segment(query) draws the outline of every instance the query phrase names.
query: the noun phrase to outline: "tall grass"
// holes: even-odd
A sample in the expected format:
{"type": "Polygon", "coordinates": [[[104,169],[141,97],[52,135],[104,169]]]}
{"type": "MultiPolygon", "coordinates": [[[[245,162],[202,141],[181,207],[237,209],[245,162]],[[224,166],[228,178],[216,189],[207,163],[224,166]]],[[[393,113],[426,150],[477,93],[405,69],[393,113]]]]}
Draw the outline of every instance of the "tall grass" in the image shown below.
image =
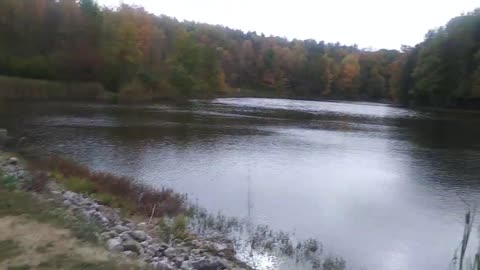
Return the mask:
{"type": "Polygon", "coordinates": [[[108,173],[95,172],[84,166],[69,160],[53,156],[42,162],[42,166],[53,172],[54,177],[66,186],[74,191],[91,195],[97,199],[113,206],[123,207],[137,214],[149,217],[175,216],[183,213],[187,210],[185,204],[185,198],[179,194],[170,189],[164,188],[160,190],[154,189],[138,183],[132,179],[118,176],[108,173]]]}
{"type": "Polygon", "coordinates": [[[93,100],[100,99],[105,95],[106,91],[100,83],[90,82],[64,82],[22,78],[14,77],[0,76],[0,99],[9,100],[93,100]]]}

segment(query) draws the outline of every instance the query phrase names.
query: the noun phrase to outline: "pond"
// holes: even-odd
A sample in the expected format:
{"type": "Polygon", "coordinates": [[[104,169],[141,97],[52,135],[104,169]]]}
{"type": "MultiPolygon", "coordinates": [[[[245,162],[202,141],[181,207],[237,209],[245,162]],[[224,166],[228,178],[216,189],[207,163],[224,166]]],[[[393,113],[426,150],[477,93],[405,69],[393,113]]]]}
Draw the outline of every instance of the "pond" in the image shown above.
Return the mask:
{"type": "MultiPolygon", "coordinates": [[[[209,101],[194,101],[188,105],[121,106],[77,103],[5,103],[0,105],[0,127],[6,127],[18,137],[25,136],[30,144],[45,152],[61,153],[95,169],[133,177],[153,187],[168,186],[188,195],[190,199],[213,213],[219,211],[228,216],[246,218],[255,224],[265,224],[275,229],[288,232],[299,238],[315,238],[323,243],[325,253],[346,258],[348,269],[388,270],[413,269],[448,269],[455,250],[459,246],[463,231],[463,219],[468,203],[473,204],[480,194],[480,114],[464,112],[422,112],[373,103],[300,101],[280,99],[228,98],[209,101]]],[[[470,249],[476,250],[478,240],[475,228],[470,249]]]]}

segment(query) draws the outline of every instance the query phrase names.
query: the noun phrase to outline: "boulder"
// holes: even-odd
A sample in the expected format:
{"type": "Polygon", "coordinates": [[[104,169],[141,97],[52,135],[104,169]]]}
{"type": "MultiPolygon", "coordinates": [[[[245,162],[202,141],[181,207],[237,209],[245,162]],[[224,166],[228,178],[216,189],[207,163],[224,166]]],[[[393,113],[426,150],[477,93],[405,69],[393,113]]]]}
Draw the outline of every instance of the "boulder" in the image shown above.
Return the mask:
{"type": "Polygon", "coordinates": [[[126,257],[131,258],[136,258],[137,256],[137,254],[135,252],[131,251],[124,251],[123,253],[126,257]]]}
{"type": "Polygon", "coordinates": [[[143,253],[142,252],[142,248],[140,244],[139,243],[132,240],[127,240],[122,243],[123,249],[125,251],[131,251],[136,253],[137,254],[143,253]]]}
{"type": "Polygon", "coordinates": [[[164,251],[165,256],[167,256],[169,258],[173,258],[179,256],[181,256],[183,252],[182,250],[177,248],[170,247],[168,248],[164,251]]]}
{"type": "Polygon", "coordinates": [[[204,259],[200,260],[191,262],[191,265],[193,269],[200,270],[217,270],[224,269],[227,267],[220,261],[208,259],[204,259]]]}
{"type": "Polygon", "coordinates": [[[131,230],[127,227],[122,225],[117,225],[113,227],[113,230],[117,232],[118,233],[120,233],[125,232],[131,230]]]}
{"type": "Polygon", "coordinates": [[[109,239],[106,244],[107,244],[107,248],[109,251],[118,252],[122,251],[124,250],[124,246],[122,244],[121,240],[117,238],[111,238],[113,239],[109,239]]]}
{"type": "Polygon", "coordinates": [[[109,231],[101,233],[101,238],[106,240],[109,239],[117,237],[119,235],[114,231],[109,231]]]}
{"type": "Polygon", "coordinates": [[[17,165],[18,163],[18,159],[15,157],[11,157],[10,159],[9,157],[8,163],[11,165],[17,165]]]}
{"type": "Polygon", "coordinates": [[[154,270],[172,270],[173,268],[167,261],[163,260],[163,261],[154,262],[151,264],[153,269],[154,270]]]}
{"type": "Polygon", "coordinates": [[[195,261],[191,263],[193,269],[200,270],[218,270],[226,268],[220,262],[209,260],[211,259],[203,259],[201,260],[195,261]]]}
{"type": "Polygon", "coordinates": [[[147,240],[148,236],[147,235],[144,231],[139,230],[135,230],[135,231],[130,232],[130,236],[134,239],[139,242],[143,242],[147,240]]]}

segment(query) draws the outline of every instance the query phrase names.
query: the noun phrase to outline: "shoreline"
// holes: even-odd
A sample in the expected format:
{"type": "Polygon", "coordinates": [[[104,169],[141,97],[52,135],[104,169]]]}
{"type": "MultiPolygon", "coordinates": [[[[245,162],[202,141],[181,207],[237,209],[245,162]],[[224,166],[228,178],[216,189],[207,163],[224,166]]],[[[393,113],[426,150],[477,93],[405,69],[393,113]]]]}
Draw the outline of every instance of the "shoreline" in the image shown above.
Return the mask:
{"type": "Polygon", "coordinates": [[[126,216],[121,209],[117,209],[107,206],[88,196],[67,190],[56,182],[51,173],[45,174],[34,172],[28,168],[28,162],[24,161],[15,154],[8,154],[0,148],[0,168],[6,178],[15,179],[15,184],[20,192],[41,196],[87,223],[95,224],[99,229],[98,242],[104,245],[107,250],[113,254],[119,254],[126,258],[139,260],[147,265],[147,269],[192,269],[196,270],[217,269],[252,269],[244,263],[235,258],[235,251],[232,243],[225,239],[219,240],[204,239],[192,233],[181,220],[169,219],[147,218],[141,215],[131,216],[126,216]],[[160,236],[161,229],[170,230],[171,241],[165,242],[160,236]],[[189,235],[183,239],[173,236],[183,234],[189,235]],[[39,180],[39,175],[48,176],[39,180]],[[30,190],[35,185],[37,192],[30,190]]]}
{"type": "Polygon", "coordinates": [[[92,221],[103,229],[98,235],[98,240],[115,254],[119,253],[128,258],[140,258],[153,267],[154,263],[174,269],[194,270],[225,269],[275,269],[276,265],[286,264],[290,265],[288,269],[321,269],[327,265],[329,270],[345,270],[346,264],[342,258],[323,253],[323,245],[316,239],[298,239],[290,233],[274,230],[265,225],[253,225],[251,221],[228,217],[220,213],[214,214],[190,201],[184,196],[168,189],[155,190],[140,184],[133,179],[95,171],[73,161],[30,151],[14,143],[16,138],[10,138],[11,145],[17,145],[5,158],[6,153],[0,146],[0,162],[14,156],[16,170],[3,170],[13,172],[22,171],[24,175],[12,175],[22,183],[28,178],[26,187],[20,187],[32,194],[32,189],[27,186],[34,186],[33,190],[42,189],[41,195],[54,200],[58,205],[88,222],[92,221]],[[135,230],[140,235],[148,235],[147,240],[158,239],[153,242],[135,240],[135,230]],[[199,262],[207,268],[195,268],[191,264],[199,262]],[[39,181],[30,181],[39,175],[43,175],[39,181]],[[165,253],[168,248],[179,251],[168,251],[170,257],[165,253]],[[208,265],[217,265],[217,268],[208,268],[208,265]],[[131,239],[137,242],[132,246],[131,239]],[[124,229],[115,228],[117,224],[124,229]],[[264,266],[266,261],[271,266],[264,266]],[[21,157],[29,157],[26,161],[21,157]]]}

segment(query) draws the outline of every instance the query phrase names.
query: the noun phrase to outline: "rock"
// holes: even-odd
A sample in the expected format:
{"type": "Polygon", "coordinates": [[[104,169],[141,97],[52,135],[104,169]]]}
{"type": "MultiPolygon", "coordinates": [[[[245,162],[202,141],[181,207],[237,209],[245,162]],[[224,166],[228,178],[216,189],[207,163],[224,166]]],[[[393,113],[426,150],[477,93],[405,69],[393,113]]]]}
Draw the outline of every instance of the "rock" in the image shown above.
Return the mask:
{"type": "Polygon", "coordinates": [[[117,232],[117,233],[121,233],[131,230],[128,227],[120,225],[117,225],[113,227],[113,230],[117,232]]]}
{"type": "Polygon", "coordinates": [[[146,222],[140,222],[142,223],[138,223],[137,226],[139,228],[144,230],[147,229],[148,226],[146,222]]]}
{"type": "Polygon", "coordinates": [[[138,254],[142,253],[142,248],[139,243],[136,242],[132,240],[127,240],[122,243],[123,249],[125,251],[130,251],[134,252],[138,254]]]}
{"type": "Polygon", "coordinates": [[[137,230],[130,232],[130,234],[131,237],[139,242],[143,242],[147,240],[147,235],[144,231],[138,230],[137,230]]]}
{"type": "Polygon", "coordinates": [[[130,235],[129,232],[122,232],[124,233],[120,233],[119,236],[122,240],[122,241],[126,242],[127,241],[134,241],[130,235]]]}
{"type": "Polygon", "coordinates": [[[15,157],[11,157],[10,159],[9,157],[8,163],[11,165],[17,165],[18,163],[18,159],[15,157]]]}
{"type": "Polygon", "coordinates": [[[136,258],[137,256],[138,255],[134,252],[130,251],[124,251],[123,253],[126,257],[131,258],[136,258]]]}
{"type": "MultiPolygon", "coordinates": [[[[109,239],[117,237],[119,235],[116,232],[112,231],[107,231],[109,232],[105,232],[101,233],[101,238],[106,240],[109,239]]],[[[120,239],[119,239],[120,241],[122,240],[120,239]]]]}
{"type": "Polygon", "coordinates": [[[164,260],[164,261],[153,262],[152,264],[153,270],[172,270],[173,268],[168,262],[164,260]]]}
{"type": "Polygon", "coordinates": [[[144,249],[145,253],[151,257],[155,257],[157,253],[157,252],[149,247],[148,247],[144,249]]]}
{"type": "Polygon", "coordinates": [[[167,256],[169,258],[173,258],[181,255],[182,254],[182,250],[180,249],[175,248],[171,247],[167,248],[164,252],[165,256],[167,256]]]}
{"type": "Polygon", "coordinates": [[[226,267],[222,262],[214,260],[207,259],[204,259],[192,262],[191,263],[191,267],[192,265],[193,269],[200,270],[216,270],[225,269],[226,267]]]}
{"type": "Polygon", "coordinates": [[[153,244],[148,247],[156,252],[162,252],[167,249],[161,244],[153,244]]]}
{"type": "Polygon", "coordinates": [[[122,244],[121,240],[117,238],[112,238],[107,241],[107,248],[109,251],[118,252],[122,251],[124,250],[124,246],[122,244]]]}

